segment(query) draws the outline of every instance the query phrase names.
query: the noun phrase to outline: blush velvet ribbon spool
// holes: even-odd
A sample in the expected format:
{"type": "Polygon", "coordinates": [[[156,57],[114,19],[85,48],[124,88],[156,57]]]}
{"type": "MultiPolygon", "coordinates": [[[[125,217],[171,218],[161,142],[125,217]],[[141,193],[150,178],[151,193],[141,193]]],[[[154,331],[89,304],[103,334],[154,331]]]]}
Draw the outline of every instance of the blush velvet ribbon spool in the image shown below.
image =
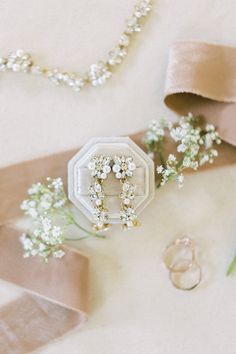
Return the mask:
{"type": "MultiPolygon", "coordinates": [[[[83,324],[87,320],[88,306],[88,284],[89,262],[88,258],[76,249],[65,246],[66,254],[61,260],[51,259],[47,265],[35,257],[30,259],[23,259],[23,251],[19,241],[20,231],[14,225],[14,221],[21,216],[19,205],[26,196],[26,191],[31,184],[40,181],[44,181],[47,176],[54,178],[60,176],[66,182],[67,168],[67,163],[78,150],[76,149],[29,161],[0,169],[0,278],[16,285],[25,290],[25,294],[13,301],[0,307],[0,354],[22,354],[29,353],[46,344],[50,341],[83,324]]],[[[236,114],[236,49],[191,42],[186,43],[182,42],[174,45],[171,50],[167,74],[165,102],[168,106],[182,114],[191,111],[198,114],[203,113],[207,119],[217,125],[222,137],[225,141],[235,145],[236,139],[234,108],[236,114]]],[[[203,168],[209,168],[236,163],[236,148],[229,144],[224,143],[218,147],[219,155],[214,164],[203,168]]],[[[130,137],[139,145],[144,133],[140,132],[130,137]]],[[[166,154],[173,150],[173,143],[169,140],[166,145],[166,154]]]]}
{"type": "Polygon", "coordinates": [[[165,102],[167,106],[181,114],[185,114],[191,112],[194,114],[203,115],[208,121],[216,126],[223,140],[235,146],[236,144],[236,48],[226,46],[190,41],[183,41],[181,42],[176,42],[172,47],[170,51],[167,72],[165,92],[165,102]]]}

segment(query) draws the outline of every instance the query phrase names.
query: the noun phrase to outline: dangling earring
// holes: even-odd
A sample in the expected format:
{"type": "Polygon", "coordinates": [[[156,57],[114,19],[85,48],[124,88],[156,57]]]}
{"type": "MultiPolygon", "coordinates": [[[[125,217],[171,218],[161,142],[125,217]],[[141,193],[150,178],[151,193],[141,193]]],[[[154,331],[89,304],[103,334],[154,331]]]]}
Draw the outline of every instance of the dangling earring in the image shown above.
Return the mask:
{"type": "Polygon", "coordinates": [[[125,229],[129,229],[140,225],[135,211],[132,205],[133,201],[135,197],[135,192],[136,186],[129,181],[132,176],[136,168],[135,164],[132,157],[118,156],[113,157],[113,163],[112,170],[115,175],[116,179],[120,180],[121,186],[121,191],[120,196],[121,202],[120,219],[122,224],[125,229]]]}
{"type": "Polygon", "coordinates": [[[91,174],[94,179],[94,184],[89,187],[89,195],[94,207],[93,215],[94,217],[94,221],[93,228],[97,231],[101,231],[110,228],[108,211],[106,207],[104,202],[105,198],[105,193],[103,187],[103,182],[107,179],[109,174],[111,171],[111,161],[112,161],[111,157],[107,156],[98,155],[93,157],[89,163],[88,168],[91,174]]]}

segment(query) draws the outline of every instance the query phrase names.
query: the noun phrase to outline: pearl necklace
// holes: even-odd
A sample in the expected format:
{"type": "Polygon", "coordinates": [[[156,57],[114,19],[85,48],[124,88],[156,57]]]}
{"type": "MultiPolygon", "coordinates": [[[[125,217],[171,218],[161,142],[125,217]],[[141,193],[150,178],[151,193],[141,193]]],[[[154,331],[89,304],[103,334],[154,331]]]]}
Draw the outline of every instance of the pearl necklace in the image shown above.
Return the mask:
{"type": "Polygon", "coordinates": [[[92,64],[87,72],[81,76],[74,73],[62,72],[57,69],[50,70],[35,64],[30,54],[27,53],[21,49],[19,49],[12,53],[6,58],[0,56],[0,72],[8,71],[17,72],[29,73],[42,75],[57,85],[65,85],[70,87],[76,91],[80,91],[85,85],[89,84],[93,86],[98,86],[102,85],[111,77],[114,66],[121,64],[121,63],[127,54],[127,51],[134,34],[141,31],[142,18],[146,17],[149,13],[151,9],[151,0],[139,0],[135,6],[131,17],[128,19],[126,27],[123,33],[120,37],[118,43],[108,54],[108,59],[105,61],[100,61],[95,64],[92,64]]]}

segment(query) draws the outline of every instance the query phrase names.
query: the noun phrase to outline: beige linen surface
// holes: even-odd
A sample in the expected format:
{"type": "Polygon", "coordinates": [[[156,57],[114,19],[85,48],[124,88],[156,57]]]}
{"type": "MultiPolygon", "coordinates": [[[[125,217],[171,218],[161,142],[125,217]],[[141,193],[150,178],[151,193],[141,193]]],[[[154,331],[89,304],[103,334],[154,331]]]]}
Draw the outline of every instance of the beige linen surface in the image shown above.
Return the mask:
{"type": "MultiPolygon", "coordinates": [[[[236,328],[235,277],[225,278],[226,267],[235,250],[236,228],[236,165],[188,176],[183,190],[179,191],[173,184],[158,192],[151,206],[142,215],[142,228],[123,234],[116,227],[109,240],[86,240],[77,245],[80,249],[91,256],[91,279],[90,320],[82,330],[74,332],[37,352],[44,354],[112,354],[231,354],[236,352],[236,328]],[[203,282],[195,292],[185,293],[175,290],[169,282],[167,273],[161,262],[162,250],[171,239],[186,233],[195,239],[199,246],[199,260],[203,267],[203,282]]],[[[120,135],[143,129],[151,119],[162,116],[175,117],[162,103],[168,51],[171,44],[178,39],[193,39],[236,46],[235,2],[215,0],[160,0],[154,1],[155,9],[135,41],[126,60],[106,86],[96,89],[86,89],[78,95],[67,88],[58,88],[41,78],[18,74],[5,73],[0,75],[0,166],[6,165],[83,144],[92,136],[120,135]]],[[[0,56],[20,47],[31,52],[40,63],[68,70],[85,71],[91,63],[104,58],[107,52],[116,42],[124,26],[124,19],[129,15],[135,0],[70,1],[2,0],[0,4],[0,56]]],[[[7,303],[21,293],[19,289],[1,281],[0,286],[1,296],[0,303],[7,303]]]]}

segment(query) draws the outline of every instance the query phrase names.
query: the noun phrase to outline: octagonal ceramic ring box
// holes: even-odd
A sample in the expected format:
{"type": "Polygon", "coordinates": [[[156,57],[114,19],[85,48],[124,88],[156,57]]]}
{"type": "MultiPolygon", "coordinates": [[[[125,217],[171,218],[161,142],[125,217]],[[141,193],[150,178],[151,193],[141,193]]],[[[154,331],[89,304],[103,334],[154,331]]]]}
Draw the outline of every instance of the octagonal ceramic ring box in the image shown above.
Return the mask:
{"type": "MultiPolygon", "coordinates": [[[[151,158],[136,144],[129,137],[109,137],[107,138],[93,138],[68,162],[68,194],[71,201],[89,220],[93,221],[93,205],[90,199],[88,189],[94,182],[87,167],[91,159],[96,155],[111,156],[129,156],[133,157],[136,167],[133,176],[130,180],[136,187],[135,198],[133,202],[133,207],[138,216],[153,198],[155,192],[154,169],[154,164],[151,158]]],[[[120,223],[120,201],[119,197],[121,185],[119,180],[115,179],[114,174],[111,172],[103,184],[106,195],[105,205],[109,213],[109,222],[112,224],[120,223]]]]}

